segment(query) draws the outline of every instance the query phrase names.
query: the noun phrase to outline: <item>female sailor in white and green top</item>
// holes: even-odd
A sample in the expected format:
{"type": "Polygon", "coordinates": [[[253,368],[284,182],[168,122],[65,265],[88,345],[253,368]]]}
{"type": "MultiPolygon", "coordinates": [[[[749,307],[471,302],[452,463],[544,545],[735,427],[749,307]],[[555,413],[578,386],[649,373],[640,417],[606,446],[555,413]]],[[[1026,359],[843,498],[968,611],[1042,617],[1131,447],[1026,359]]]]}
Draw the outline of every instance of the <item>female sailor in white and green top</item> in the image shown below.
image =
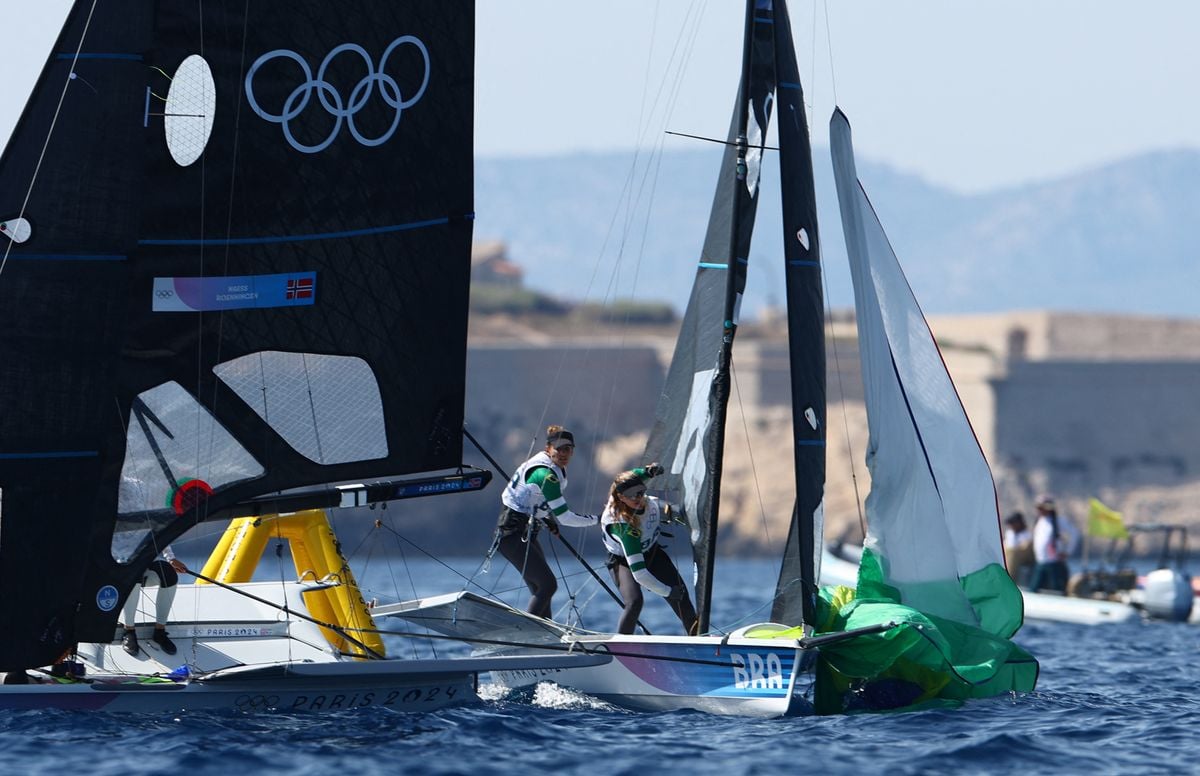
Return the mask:
{"type": "Polygon", "coordinates": [[[660,526],[668,507],[659,499],[646,495],[646,481],[663,472],[659,464],[653,463],[645,467],[624,472],[616,477],[610,490],[610,497],[601,518],[604,543],[610,554],[607,565],[624,601],[624,607],[616,629],[622,634],[632,634],[639,618],[643,603],[641,588],[645,587],[666,599],[680,621],[686,634],[695,635],[697,617],[684,582],[664,548],[659,544],[660,526]]]}
{"type": "Polygon", "coordinates": [[[599,518],[590,514],[577,514],[570,509],[563,494],[567,484],[566,469],[574,451],[573,435],[561,426],[553,425],[547,428],[546,448],[519,466],[502,493],[503,506],[498,520],[497,547],[503,556],[519,570],[532,595],[527,608],[528,613],[548,619],[552,616],[551,601],[557,586],[557,581],[547,562],[537,537],[539,522],[544,522],[552,533],[558,534],[558,524],[579,527],[595,526],[599,518]]]}

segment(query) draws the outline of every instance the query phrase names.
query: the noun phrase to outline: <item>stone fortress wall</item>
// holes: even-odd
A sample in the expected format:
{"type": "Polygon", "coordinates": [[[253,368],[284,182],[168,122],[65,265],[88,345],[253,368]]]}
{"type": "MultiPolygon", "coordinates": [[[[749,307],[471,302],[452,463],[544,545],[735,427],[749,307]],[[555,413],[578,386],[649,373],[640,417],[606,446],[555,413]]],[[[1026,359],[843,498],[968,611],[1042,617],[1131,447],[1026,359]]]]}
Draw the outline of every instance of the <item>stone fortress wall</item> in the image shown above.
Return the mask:
{"type": "MultiPolygon", "coordinates": [[[[1200,482],[1200,320],[1034,311],[989,315],[931,317],[930,323],[997,482],[1000,509],[1030,511],[1037,492],[1052,491],[1076,521],[1082,523],[1088,497],[1097,496],[1135,522],[1191,522],[1200,482]]],[[[501,322],[481,322],[473,329],[468,358],[467,426],[505,468],[517,465],[547,423],[562,421],[575,429],[581,447],[570,472],[570,503],[581,511],[599,511],[610,479],[617,471],[638,464],[674,342],[674,332],[648,331],[605,338],[588,333],[536,331],[501,322]]],[[[770,552],[785,536],[792,501],[786,341],[779,327],[765,323],[742,327],[735,352],[735,386],[729,414],[720,547],[728,552],[770,552]]],[[[857,536],[869,479],[862,464],[867,437],[854,324],[843,319],[833,324],[827,345],[828,391],[827,536],[857,536]]],[[[486,490],[468,510],[493,518],[501,484],[486,490]]]]}

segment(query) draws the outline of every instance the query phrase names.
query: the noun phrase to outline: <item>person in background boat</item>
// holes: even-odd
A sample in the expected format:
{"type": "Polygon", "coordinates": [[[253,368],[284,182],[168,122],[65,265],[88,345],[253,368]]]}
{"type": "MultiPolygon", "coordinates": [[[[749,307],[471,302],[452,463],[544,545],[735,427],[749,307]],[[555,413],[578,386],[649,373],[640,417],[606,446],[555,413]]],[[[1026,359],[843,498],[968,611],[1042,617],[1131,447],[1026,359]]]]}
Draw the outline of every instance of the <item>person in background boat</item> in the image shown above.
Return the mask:
{"type": "Polygon", "coordinates": [[[1022,513],[1018,511],[1012,513],[1005,519],[1004,540],[1004,547],[1006,567],[1013,580],[1019,585],[1024,585],[1029,581],[1032,570],[1036,562],[1032,546],[1032,535],[1022,513]]]}
{"type": "Polygon", "coordinates": [[[152,641],[169,656],[177,653],[177,647],[167,634],[165,623],[175,597],[178,574],[188,570],[185,564],[176,558],[170,546],[163,548],[162,559],[157,559],[148,566],[142,577],[140,585],[135,585],[124,606],[122,619],[125,629],[125,634],[122,641],[123,649],[132,656],[137,656],[139,651],[139,643],[135,627],[136,623],[137,607],[141,597],[141,589],[147,585],[159,587],[155,600],[155,623],[152,641]]]}
{"type": "Polygon", "coordinates": [[[1055,500],[1050,495],[1041,495],[1035,504],[1038,515],[1033,531],[1033,551],[1036,563],[1030,586],[1031,590],[1051,590],[1065,593],[1069,576],[1066,560],[1073,551],[1078,541],[1078,533],[1071,519],[1058,515],[1055,500]]]}
{"type": "Polygon", "coordinates": [[[547,427],[545,449],[520,465],[501,494],[502,508],[498,522],[496,545],[500,552],[521,574],[531,594],[527,612],[548,619],[552,617],[551,600],[557,588],[557,582],[536,536],[542,523],[557,536],[560,524],[579,527],[593,526],[598,523],[597,515],[577,514],[570,509],[563,494],[567,485],[567,467],[575,449],[573,434],[558,424],[547,427]]]}
{"type": "Polygon", "coordinates": [[[610,490],[610,496],[601,518],[604,545],[610,554],[607,565],[624,601],[624,607],[618,622],[618,634],[633,634],[643,605],[642,587],[666,599],[683,626],[685,634],[695,635],[698,622],[687,588],[676,567],[659,541],[661,524],[669,509],[667,503],[646,494],[648,480],[662,473],[660,464],[653,463],[648,466],[621,473],[615,479],[610,490]]]}

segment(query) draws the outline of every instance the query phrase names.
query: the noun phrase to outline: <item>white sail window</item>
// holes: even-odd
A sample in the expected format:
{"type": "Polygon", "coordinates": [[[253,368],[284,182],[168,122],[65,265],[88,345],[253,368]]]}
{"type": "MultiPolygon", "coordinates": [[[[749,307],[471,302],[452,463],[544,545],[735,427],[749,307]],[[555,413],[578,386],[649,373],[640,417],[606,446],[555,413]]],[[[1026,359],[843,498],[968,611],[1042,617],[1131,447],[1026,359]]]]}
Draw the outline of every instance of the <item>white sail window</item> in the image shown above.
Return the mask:
{"type": "MultiPolygon", "coordinates": [[[[746,179],[745,183],[748,193],[753,197],[757,195],[757,188],[761,172],[763,149],[765,142],[765,127],[759,124],[754,111],[750,110],[748,116],[747,128],[746,179]]],[[[773,93],[768,93],[764,100],[763,107],[764,115],[769,118],[772,109],[774,98],[773,93]]]]}
{"type": "Polygon", "coordinates": [[[142,393],[132,406],[127,429],[126,449],[118,495],[118,517],[111,548],[115,560],[126,563],[150,537],[155,529],[165,525],[177,516],[173,502],[177,490],[190,480],[197,480],[213,490],[263,475],[264,469],[204,407],[178,383],[168,382],[142,393]]]}
{"type": "Polygon", "coordinates": [[[316,463],[327,465],[384,458],[388,453],[382,399],[373,371],[363,359],[347,356],[263,351],[220,364],[213,371],[295,450],[316,463]]]}
{"type": "Polygon", "coordinates": [[[164,123],[165,136],[168,149],[174,161],[182,167],[189,166],[201,156],[209,140],[213,127],[216,105],[215,84],[209,64],[200,55],[192,55],[183,60],[173,76],[166,100],[164,123]]]}
{"type": "MultiPolygon", "coordinates": [[[[18,243],[23,243],[27,241],[32,233],[32,227],[29,221],[21,217],[0,221],[0,237],[7,237],[12,241],[18,243]]],[[[4,245],[1,241],[0,245],[4,245]]]]}

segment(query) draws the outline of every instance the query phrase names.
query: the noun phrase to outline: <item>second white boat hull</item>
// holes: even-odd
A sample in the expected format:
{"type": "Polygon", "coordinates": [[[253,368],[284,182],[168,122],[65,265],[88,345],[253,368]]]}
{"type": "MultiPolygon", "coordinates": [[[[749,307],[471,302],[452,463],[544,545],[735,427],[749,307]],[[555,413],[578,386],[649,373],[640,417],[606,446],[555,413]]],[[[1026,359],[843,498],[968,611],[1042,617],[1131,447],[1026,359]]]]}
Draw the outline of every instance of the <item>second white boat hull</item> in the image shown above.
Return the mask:
{"type": "Polygon", "coordinates": [[[798,649],[795,639],[764,639],[619,635],[613,636],[569,638],[565,641],[589,651],[608,653],[614,659],[605,665],[536,672],[492,672],[493,681],[504,686],[517,687],[545,679],[621,707],[642,711],[663,711],[690,709],[725,715],[764,717],[811,713],[811,659],[816,652],[798,649]]]}
{"type": "Polygon", "coordinates": [[[376,613],[396,615],[454,637],[481,644],[507,643],[483,647],[490,654],[548,655],[565,652],[609,656],[612,660],[601,665],[560,667],[543,666],[527,670],[492,670],[492,681],[504,688],[517,689],[548,681],[625,708],[654,711],[689,709],[728,715],[768,717],[811,712],[812,661],[816,650],[801,650],[796,638],[747,638],[743,633],[764,626],[754,626],[728,636],[684,637],[579,633],[553,622],[527,614],[501,603],[463,592],[401,604],[376,613]]]}

